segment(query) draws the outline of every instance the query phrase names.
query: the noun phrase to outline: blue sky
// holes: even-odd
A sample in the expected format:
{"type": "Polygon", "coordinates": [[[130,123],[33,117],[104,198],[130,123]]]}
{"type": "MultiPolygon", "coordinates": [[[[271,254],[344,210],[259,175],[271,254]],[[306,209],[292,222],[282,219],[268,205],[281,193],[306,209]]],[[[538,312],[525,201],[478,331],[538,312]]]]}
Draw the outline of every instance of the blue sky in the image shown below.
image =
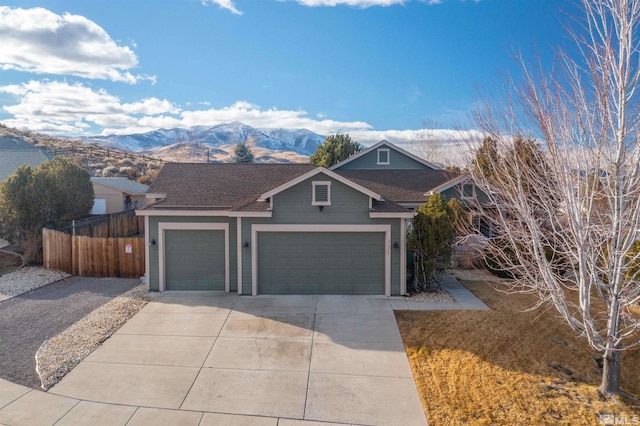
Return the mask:
{"type": "Polygon", "coordinates": [[[468,116],[474,105],[478,87],[490,91],[502,74],[518,71],[513,57],[516,50],[532,61],[536,50],[545,64],[551,62],[552,50],[566,41],[561,25],[566,0],[217,0],[66,0],[8,1],[0,9],[0,122],[6,125],[44,133],[70,135],[87,134],[134,133],[161,128],[213,125],[236,120],[258,127],[306,128],[321,134],[346,132],[367,145],[383,138],[403,144],[417,137],[425,122],[440,129],[470,128],[468,116]]]}

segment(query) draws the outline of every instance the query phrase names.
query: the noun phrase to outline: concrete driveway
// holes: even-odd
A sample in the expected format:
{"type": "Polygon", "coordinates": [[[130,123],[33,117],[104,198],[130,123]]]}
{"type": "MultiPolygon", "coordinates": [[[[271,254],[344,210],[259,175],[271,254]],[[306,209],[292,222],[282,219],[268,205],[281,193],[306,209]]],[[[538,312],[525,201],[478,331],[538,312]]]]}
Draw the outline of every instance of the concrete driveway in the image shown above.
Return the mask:
{"type": "Polygon", "coordinates": [[[80,400],[61,420],[73,423],[74,419],[100,418],[91,411],[109,412],[108,424],[182,424],[303,425],[310,421],[366,425],[426,425],[426,420],[416,389],[389,299],[385,297],[347,296],[265,296],[251,297],[220,293],[167,293],[158,296],[52,389],[48,393],[80,400]]]}

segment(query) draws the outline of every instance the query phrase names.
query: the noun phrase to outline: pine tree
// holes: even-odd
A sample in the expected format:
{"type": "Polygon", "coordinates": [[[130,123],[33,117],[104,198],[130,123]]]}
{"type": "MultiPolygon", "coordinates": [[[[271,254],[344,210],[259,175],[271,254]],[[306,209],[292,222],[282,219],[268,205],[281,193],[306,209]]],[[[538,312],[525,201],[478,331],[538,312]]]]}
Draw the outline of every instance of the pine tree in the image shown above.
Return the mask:
{"type": "Polygon", "coordinates": [[[315,153],[310,158],[310,163],[322,167],[328,168],[341,161],[346,159],[363,148],[358,142],[352,141],[348,134],[338,134],[328,136],[322,145],[319,145],[315,153]]]}
{"type": "Polygon", "coordinates": [[[235,163],[254,163],[254,155],[250,148],[246,144],[245,142],[241,141],[236,144],[233,155],[230,160],[235,163]]]}

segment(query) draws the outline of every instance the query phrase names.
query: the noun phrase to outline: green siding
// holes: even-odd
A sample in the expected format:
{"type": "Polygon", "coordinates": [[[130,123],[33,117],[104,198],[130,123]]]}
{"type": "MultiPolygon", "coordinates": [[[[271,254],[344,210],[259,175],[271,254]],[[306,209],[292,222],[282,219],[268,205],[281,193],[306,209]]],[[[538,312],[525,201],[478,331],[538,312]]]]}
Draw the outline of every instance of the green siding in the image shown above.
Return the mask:
{"type": "Polygon", "coordinates": [[[165,230],[165,286],[167,290],[212,290],[225,291],[225,246],[224,231],[180,230],[165,230]]]}
{"type": "Polygon", "coordinates": [[[259,232],[258,237],[258,294],[384,294],[385,270],[385,248],[384,233],[294,232],[259,232]]]}
{"type": "MultiPolygon", "coordinates": [[[[349,162],[338,168],[340,170],[371,169],[423,169],[429,167],[409,157],[404,154],[393,149],[394,148],[389,148],[389,165],[377,165],[377,149],[371,151],[349,162]]],[[[382,146],[383,150],[388,147],[382,146]]]]}
{"type": "MultiPolygon", "coordinates": [[[[400,219],[370,219],[369,214],[369,197],[337,181],[320,174],[274,196],[273,204],[274,206],[272,218],[242,218],[242,234],[241,241],[247,241],[251,244],[251,227],[255,224],[326,224],[347,225],[352,224],[391,225],[391,244],[401,241],[400,234],[400,219]],[[331,181],[331,205],[325,207],[321,213],[317,207],[311,205],[313,181],[331,181]]],[[[242,294],[252,294],[252,262],[251,247],[242,248],[242,294]]],[[[400,249],[391,249],[391,295],[400,295],[400,249]]],[[[232,271],[236,268],[234,262],[231,266],[232,271]]],[[[381,264],[384,268],[384,259],[381,264]]]]}
{"type": "MultiPolygon", "coordinates": [[[[252,295],[252,252],[251,247],[242,248],[242,294],[248,295],[252,295]]],[[[267,218],[242,218],[242,237],[241,241],[247,241],[251,246],[251,226],[255,224],[268,224],[273,223],[271,219],[267,218]]]]}
{"type": "Polygon", "coordinates": [[[488,199],[486,195],[476,187],[475,192],[476,200],[466,200],[461,198],[461,185],[457,185],[453,187],[446,190],[441,193],[447,201],[448,199],[454,198],[458,199],[465,208],[473,207],[476,202],[482,205],[487,203],[488,199]]]}
{"type": "Polygon", "coordinates": [[[369,197],[362,193],[336,180],[331,179],[324,175],[317,175],[298,184],[274,196],[273,205],[273,215],[271,223],[286,224],[361,224],[372,223],[369,217],[369,197]],[[321,212],[318,207],[312,205],[312,181],[331,181],[330,193],[331,205],[325,206],[321,212]]]}
{"type": "MultiPolygon", "coordinates": [[[[230,276],[230,291],[237,291],[237,270],[236,265],[237,261],[236,248],[236,218],[220,217],[200,217],[192,216],[188,217],[172,216],[153,216],[149,218],[149,228],[147,231],[149,234],[149,241],[154,240],[159,243],[158,224],[163,223],[229,223],[229,241],[230,247],[229,254],[230,276]]],[[[149,271],[147,271],[150,291],[159,291],[159,244],[149,247],[149,271]]]]}
{"type": "MultiPolygon", "coordinates": [[[[252,287],[251,226],[257,224],[326,224],[349,225],[354,224],[391,225],[391,243],[400,242],[400,219],[370,219],[369,214],[369,197],[325,175],[320,174],[274,196],[272,218],[242,218],[240,245],[247,241],[250,247],[241,247],[242,259],[241,265],[242,273],[242,294],[251,294],[252,287]],[[325,207],[321,213],[317,207],[311,205],[312,191],[312,181],[331,181],[331,205],[325,207]]],[[[237,247],[237,218],[217,217],[188,217],[164,216],[162,217],[149,217],[149,240],[158,240],[158,222],[181,223],[229,223],[229,247],[230,291],[237,291],[238,276],[237,247]]],[[[157,291],[159,286],[158,244],[149,247],[149,266],[148,276],[150,289],[157,291]]],[[[391,295],[398,295],[400,291],[400,250],[391,248],[391,295]]],[[[380,267],[384,269],[384,258],[380,263],[380,267]]]]}

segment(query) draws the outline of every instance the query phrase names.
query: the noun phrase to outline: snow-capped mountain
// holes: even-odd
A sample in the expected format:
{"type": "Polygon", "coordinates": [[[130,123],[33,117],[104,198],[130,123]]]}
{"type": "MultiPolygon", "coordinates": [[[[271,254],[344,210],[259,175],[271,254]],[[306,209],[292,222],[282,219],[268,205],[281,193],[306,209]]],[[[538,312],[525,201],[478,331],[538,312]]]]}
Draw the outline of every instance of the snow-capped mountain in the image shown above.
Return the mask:
{"type": "MultiPolygon", "coordinates": [[[[141,134],[83,137],[84,142],[98,144],[107,148],[119,148],[140,154],[163,157],[168,152],[175,153],[179,151],[199,152],[199,157],[205,152],[213,156],[212,160],[223,160],[233,151],[233,146],[240,142],[245,142],[255,152],[257,161],[272,161],[276,161],[280,157],[285,161],[296,161],[296,157],[307,157],[314,153],[319,145],[323,143],[325,137],[304,129],[258,129],[239,122],[233,122],[211,127],[199,126],[188,129],[163,129],[141,134]]],[[[177,158],[166,158],[173,160],[177,158]]]]}

